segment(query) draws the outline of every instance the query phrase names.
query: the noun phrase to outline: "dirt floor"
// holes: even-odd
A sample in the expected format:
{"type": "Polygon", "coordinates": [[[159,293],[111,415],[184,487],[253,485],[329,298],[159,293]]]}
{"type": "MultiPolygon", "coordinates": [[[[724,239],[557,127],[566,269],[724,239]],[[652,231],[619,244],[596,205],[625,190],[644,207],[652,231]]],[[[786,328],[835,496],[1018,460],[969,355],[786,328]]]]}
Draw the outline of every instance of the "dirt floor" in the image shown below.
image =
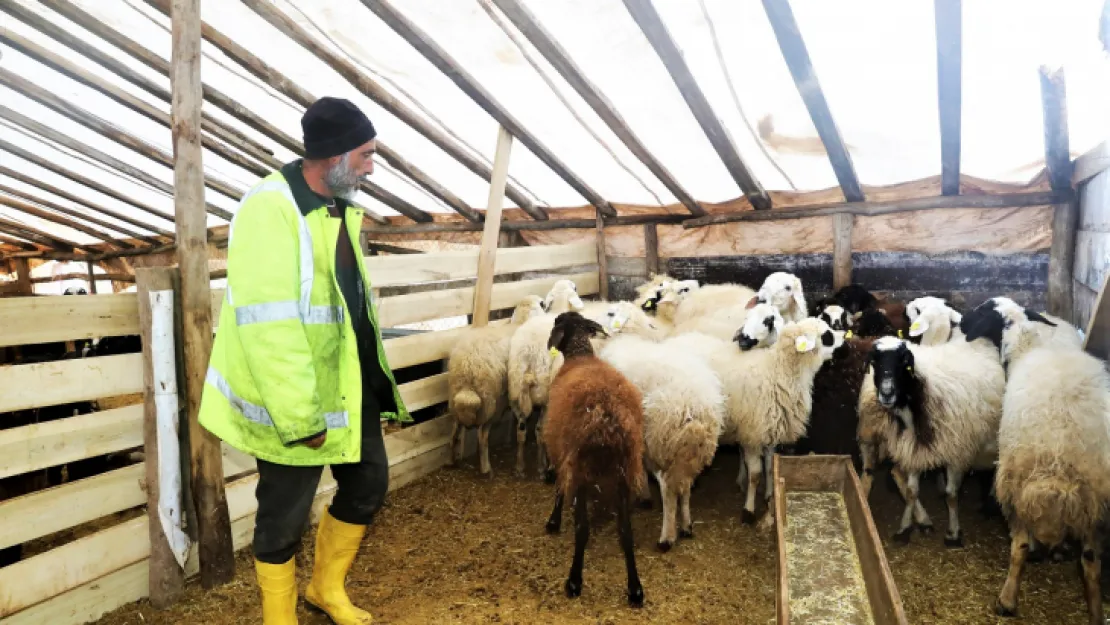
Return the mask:
{"type": "MultiPolygon", "coordinates": [[[[536,480],[521,481],[511,476],[511,452],[494,454],[494,479],[479,478],[472,462],[457,470],[445,469],[392,493],[375,526],[370,531],[347,584],[353,600],[373,612],[376,623],[403,624],[448,623],[667,623],[769,624],[774,622],[775,547],[772,535],[740,524],[741,500],[733,483],[739,463],[736,453],[724,449],[691,496],[695,538],[681,541],[665,555],[655,550],[661,522],[660,507],[634,513],[637,560],[646,595],[645,607],[637,611],[625,607],[625,571],[612,521],[594,532],[586,553],[584,588],[581,598],[568,600],[562,588],[574,552],[569,509],[561,536],[546,536],[544,526],[552,501],[552,488],[536,480]]],[[[947,511],[931,480],[923,485],[923,502],[938,528],[931,536],[914,535],[912,544],[903,547],[890,544],[903,505],[881,474],[871,495],[873,512],[911,624],[964,625],[1014,623],[1045,625],[1086,623],[1077,562],[1028,564],[1021,591],[1018,620],[995,617],[992,606],[1006,572],[1009,544],[1004,523],[980,518],[976,480],[967,480],[962,500],[965,548],[953,551],[942,546],[947,511]]],[[[232,584],[206,593],[192,582],[182,603],[167,612],[154,611],[146,602],[127,606],[99,620],[102,625],[206,624],[227,625],[260,622],[259,602],[249,549],[239,553],[237,577],[232,584]]],[[[301,625],[325,625],[329,619],[301,608],[301,625]]],[[[311,532],[305,539],[304,552],[311,553],[311,532]]],[[[302,591],[308,573],[300,566],[302,591]]]]}

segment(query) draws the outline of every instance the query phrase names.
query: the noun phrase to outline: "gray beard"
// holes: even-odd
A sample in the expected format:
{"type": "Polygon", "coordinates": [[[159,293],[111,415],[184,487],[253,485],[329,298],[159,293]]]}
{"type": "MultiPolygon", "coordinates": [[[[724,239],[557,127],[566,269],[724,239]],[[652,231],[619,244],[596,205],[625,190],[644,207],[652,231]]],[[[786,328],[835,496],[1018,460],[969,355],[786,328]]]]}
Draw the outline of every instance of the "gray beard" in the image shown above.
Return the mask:
{"type": "Polygon", "coordinates": [[[324,181],[328,188],[334,196],[349,200],[353,198],[359,185],[359,178],[350,167],[348,163],[349,155],[345,154],[341,160],[334,166],[325,172],[324,181]]]}

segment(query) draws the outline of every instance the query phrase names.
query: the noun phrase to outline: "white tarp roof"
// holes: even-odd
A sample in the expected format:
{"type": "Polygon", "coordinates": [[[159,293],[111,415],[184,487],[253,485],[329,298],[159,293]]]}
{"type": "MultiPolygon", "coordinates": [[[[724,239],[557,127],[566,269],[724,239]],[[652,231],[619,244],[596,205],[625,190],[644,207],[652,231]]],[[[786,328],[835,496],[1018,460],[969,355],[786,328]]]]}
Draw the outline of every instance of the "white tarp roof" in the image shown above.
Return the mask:
{"type": "MultiPolygon", "coordinates": [[[[1025,182],[1044,166],[1038,66],[1063,66],[1067,77],[1069,126],[1073,154],[1084,152],[1107,137],[1110,74],[1097,37],[1102,0],[969,0],[963,3],[962,173],[1000,181],[1025,182]]],[[[864,185],[886,185],[940,174],[940,142],[936,86],[936,49],[932,2],[792,0],[791,4],[832,112],[864,185]]],[[[761,2],[754,0],[653,0],[700,84],[756,178],[768,189],[814,190],[836,186],[836,180],[778,47],[761,2]],[[773,128],[762,142],[778,166],[766,157],[739,109],[751,124],[773,128]]],[[[392,0],[406,16],[428,33],[583,180],[611,202],[642,204],[674,203],[674,198],[495,8],[496,22],[483,7],[487,0],[392,0]],[[536,59],[560,97],[525,59],[536,59]],[[506,24],[522,49],[497,23],[506,24]]],[[[698,201],[721,202],[741,195],[660,62],[620,0],[524,0],[526,4],[612,102],[639,137],[698,201]]],[[[272,0],[274,5],[323,42],[352,59],[394,95],[491,161],[498,124],[447,78],[357,0],[272,0]]],[[[203,0],[203,19],[313,93],[351,98],[370,115],[384,141],[473,207],[484,208],[488,184],[361,94],[333,70],[236,0],[203,0]]],[[[170,131],[1,44],[0,64],[159,147],[171,152],[170,131]]],[[[300,108],[268,88],[206,42],[201,78],[293,136],[300,138],[300,108]]],[[[75,4],[169,60],[169,20],[141,0],[74,0],[75,4]]],[[[171,171],[2,86],[1,102],[172,184],[171,171]]],[[[4,126],[0,134],[9,141],[171,213],[171,198],[4,126]]],[[[509,174],[544,206],[579,206],[587,202],[519,143],[513,151],[509,174]]],[[[166,111],[168,105],[2,12],[3,25],[166,111]]],[[[0,151],[0,163],[165,229],[172,225],[0,151]]],[[[15,0],[169,89],[169,80],[32,0],[15,0]]],[[[450,212],[448,207],[382,165],[374,181],[428,212],[450,212]]],[[[206,151],[206,171],[245,190],[256,177],[206,151]]],[[[97,241],[83,234],[2,208],[2,214],[81,243],[97,241]]],[[[293,155],[206,102],[205,110],[269,147],[284,161],[293,155]]],[[[233,211],[236,202],[208,190],[209,202],[233,211]]],[[[386,216],[397,213],[364,195],[359,202],[386,216]]],[[[42,192],[0,175],[1,183],[46,196],[42,192]]]]}

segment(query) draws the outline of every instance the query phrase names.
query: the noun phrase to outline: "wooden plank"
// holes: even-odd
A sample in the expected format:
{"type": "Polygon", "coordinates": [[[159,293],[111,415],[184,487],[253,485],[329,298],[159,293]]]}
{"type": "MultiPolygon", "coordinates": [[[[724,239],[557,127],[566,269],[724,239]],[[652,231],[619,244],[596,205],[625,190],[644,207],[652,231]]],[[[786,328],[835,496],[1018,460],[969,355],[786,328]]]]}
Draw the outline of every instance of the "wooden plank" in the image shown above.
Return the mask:
{"type": "Polygon", "coordinates": [[[501,126],[498,131],[495,153],[494,170],[488,196],[484,227],[477,259],[477,272],[472,323],[479,328],[488,324],[499,235],[505,184],[507,179],[513,137],[505,127],[501,126]]]}
{"type": "Polygon", "coordinates": [[[934,0],[934,5],[937,58],[938,102],[941,136],[942,194],[947,196],[958,195],[960,190],[961,130],[962,104],[961,86],[962,76],[962,31],[961,0],[934,0]]]}
{"type": "Polygon", "coordinates": [[[97,412],[13,428],[0,430],[0,479],[124,450],[143,446],[142,427],[142,406],[137,405],[97,412]]]}
{"type": "MultiPolygon", "coordinates": [[[[481,107],[527,147],[531,152],[605,215],[616,216],[615,209],[573,172],[515,118],[469,73],[452,57],[390,3],[385,0],[361,0],[365,5],[457,85],[481,107]]],[[[261,0],[246,0],[250,3],[259,3],[261,0]]]]}
{"type": "Polygon", "coordinates": [[[991,208],[1021,208],[1036,207],[1067,202],[1073,197],[1073,193],[1053,191],[987,195],[940,196],[885,201],[821,204],[777,209],[770,211],[745,211],[717,214],[684,221],[683,226],[687,228],[742,221],[767,221],[825,216],[841,213],[856,215],[873,216],[915,211],[941,209],[991,208]]]}
{"type": "MultiPolygon", "coordinates": [[[[32,279],[32,283],[48,283],[79,279],[89,281],[91,286],[90,273],[87,271],[52,275],[32,279]]],[[[130,275],[115,273],[107,273],[103,274],[96,274],[99,281],[135,282],[135,277],[130,275]]],[[[91,294],[95,294],[95,291],[90,291],[91,294]]]]}
{"type": "Polygon", "coordinates": [[[1108,283],[1110,285],[1110,272],[1104,279],[1103,283],[1098,292],[1092,315],[1086,327],[1084,349],[1089,353],[1103,360],[1110,360],[1110,297],[1106,296],[1108,283]]]}
{"type": "Polygon", "coordinates": [[[443,373],[400,385],[398,389],[401,393],[404,402],[409,411],[415,411],[446,402],[448,397],[448,373],[443,373]]]}
{"type": "Polygon", "coordinates": [[[842,139],[822,90],[788,0],[763,0],[763,5],[786,63],[818,134],[824,145],[844,196],[848,202],[861,202],[865,199],[850,155],[842,139]]]}
{"type": "MultiPolygon", "coordinates": [[[[477,251],[444,251],[417,255],[367,256],[365,262],[374,288],[430,282],[456,280],[477,277],[477,251]]],[[[592,241],[559,245],[517,247],[498,250],[494,267],[494,275],[563,268],[597,263],[596,246],[592,241]]]]}
{"type": "Polygon", "coordinates": [[[624,0],[624,5],[662,62],[696,120],[727,170],[754,208],[761,210],[771,209],[771,199],[744,162],[729,134],[717,116],[697,82],[680,49],[653,5],[652,0],[624,0]]]}
{"type": "MultiPolygon", "coordinates": [[[[129,293],[106,295],[93,295],[78,297],[20,297],[0,299],[0,327],[5,328],[0,334],[0,347],[32,344],[110,336],[117,336],[138,334],[139,328],[136,295],[129,293]]],[[[27,262],[25,258],[16,262],[27,262]]]]}
{"type": "Polygon", "coordinates": [[[0,395],[0,413],[111,397],[142,392],[142,358],[140,354],[109,356],[0,367],[0,388],[5,389],[0,395]]]}
{"type": "MultiPolygon", "coordinates": [[[[14,259],[16,279],[15,281],[16,287],[15,292],[27,296],[33,295],[33,286],[29,262],[27,259],[22,259],[18,258],[14,259]]],[[[4,319],[3,308],[0,308],[0,324],[8,328],[15,323],[15,319],[4,319]]],[[[0,301],[0,306],[9,301],[21,301],[19,300],[6,298],[0,301]]],[[[3,337],[7,332],[0,336],[0,346],[4,346],[3,337]]],[[[30,319],[21,319],[25,323],[30,319]]]]}
{"type": "Polygon", "coordinates": [[[1110,233],[1094,232],[1079,230],[1076,235],[1074,271],[1074,280],[1096,293],[1103,283],[1108,270],[1110,270],[1110,233]]]}
{"type": "Polygon", "coordinates": [[[1052,71],[1042,66],[1039,70],[1043,117],[1046,165],[1053,190],[1061,191],[1071,189],[1072,167],[1070,156],[1065,79],[1063,68],[1052,71]]]}
{"type": "MultiPolygon", "coordinates": [[[[163,499],[160,465],[163,461],[162,452],[168,452],[171,466],[180,467],[180,447],[176,429],[179,413],[176,409],[178,396],[174,331],[174,269],[165,267],[138,269],[137,274],[137,290],[143,350],[144,404],[140,407],[143,415],[141,430],[144,450],[147,511],[160,511],[160,504],[163,499]],[[168,417],[172,418],[174,426],[167,441],[161,439],[168,433],[158,423],[168,417]],[[158,307],[158,297],[166,298],[169,307],[158,307]]],[[[178,564],[161,514],[154,514],[155,522],[148,523],[148,537],[151,547],[149,571],[149,596],[154,609],[165,609],[178,602],[184,593],[185,575],[183,567],[178,564]]],[[[173,519],[183,519],[180,499],[175,497],[168,515],[173,519]]]]}
{"type": "MultiPolygon", "coordinates": [[[[468,331],[467,327],[453,329],[420,333],[384,341],[384,346],[389,364],[395,370],[429,362],[446,359],[458,340],[468,331]]],[[[507,319],[491,321],[490,325],[498,325],[509,322],[507,319]]]]}
{"type": "MultiPolygon", "coordinates": [[[[656,224],[644,224],[645,248],[646,274],[657,274],[661,273],[659,254],[658,232],[656,224]]],[[[611,266],[607,267],[612,270],[611,266]]]]}
{"type": "MultiPolygon", "coordinates": [[[[365,226],[363,232],[378,235],[420,234],[431,233],[462,232],[479,232],[483,228],[477,224],[465,222],[444,222],[398,226],[365,226]]],[[[541,222],[525,221],[503,221],[501,227],[502,231],[510,232],[529,231],[543,231],[573,229],[592,229],[596,227],[596,219],[578,218],[580,219],[560,219],[541,222]]],[[[688,220],[688,216],[677,214],[650,214],[622,216],[604,219],[607,226],[637,226],[650,223],[671,225],[684,223],[688,220]]]]}
{"type": "Polygon", "coordinates": [[[599,212],[596,218],[596,244],[598,260],[598,270],[599,292],[601,300],[605,301],[608,300],[609,288],[609,274],[607,264],[607,250],[605,240],[603,217],[599,212]]]}
{"type": "Polygon", "coordinates": [[[1054,206],[1052,230],[1052,243],[1050,251],[1048,273],[1048,312],[1070,322],[1073,320],[1074,306],[1072,290],[1073,272],[1076,254],[1076,242],[1079,213],[1078,201],[1072,201],[1054,206]]]}
{"type": "Polygon", "coordinates": [[[884,623],[908,625],[902,602],[866,499],[863,494],[859,479],[855,472],[851,467],[850,460],[845,460],[845,476],[842,491],[861,564],[873,616],[876,624],[884,623]]]}
{"type": "Polygon", "coordinates": [[[655,158],[623,118],[612,103],[597,86],[589,80],[567,52],[520,0],[493,0],[497,6],[567,82],[591,107],[625,145],[694,216],[704,215],[705,211],[679,183],[660,161],[655,158]]]}
{"type": "Polygon", "coordinates": [[[833,231],[834,235],[833,258],[833,290],[838,290],[850,284],[852,277],[852,235],[854,216],[845,214],[838,214],[833,216],[833,231]]]}
{"type": "Polygon", "coordinates": [[[785,495],[787,487],[782,471],[781,455],[776,453],[773,457],[772,463],[773,471],[775,517],[779,521],[775,524],[777,559],[777,576],[775,590],[777,625],[789,625],[789,583],[785,531],[786,522],[785,495]]]}
{"type": "MultiPolygon", "coordinates": [[[[415,322],[469,314],[473,309],[474,287],[427,292],[384,298],[379,302],[379,319],[382,327],[392,327],[415,322]]],[[[587,295],[599,292],[598,274],[591,272],[547,278],[494,284],[491,302],[491,311],[514,307],[519,300],[528,295],[545,295],[558,279],[569,279],[577,283],[579,295],[587,295]]]]}
{"type": "Polygon", "coordinates": [[[174,192],[177,240],[176,256],[180,270],[180,305],[182,320],[183,365],[190,450],[190,482],[197,516],[202,587],[209,589],[234,579],[235,566],[221,464],[220,440],[198,424],[198,415],[212,343],[212,327],[206,221],[204,210],[203,150],[200,142],[201,68],[200,0],[173,0],[171,73],[174,153],[174,192]]]}

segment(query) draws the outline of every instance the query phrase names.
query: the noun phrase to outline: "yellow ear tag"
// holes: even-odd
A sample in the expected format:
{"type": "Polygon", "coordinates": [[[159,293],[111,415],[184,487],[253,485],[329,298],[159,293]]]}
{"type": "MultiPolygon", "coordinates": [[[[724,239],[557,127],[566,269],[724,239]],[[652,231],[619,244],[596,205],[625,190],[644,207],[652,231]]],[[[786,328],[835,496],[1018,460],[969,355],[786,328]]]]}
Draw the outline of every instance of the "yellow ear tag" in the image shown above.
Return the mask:
{"type": "Polygon", "coordinates": [[[556,347],[551,347],[549,351],[550,354],[553,359],[559,355],[559,351],[556,347]]]}
{"type": "Polygon", "coordinates": [[[897,332],[897,335],[899,339],[903,338],[903,332],[900,328],[897,332]]]}
{"type": "Polygon", "coordinates": [[[847,330],[845,333],[844,337],[845,339],[849,339],[853,337],[853,333],[851,330],[847,330]]]}
{"type": "Polygon", "coordinates": [[[809,345],[807,337],[803,335],[798,337],[795,342],[796,350],[803,353],[809,351],[809,345]]]}
{"type": "Polygon", "coordinates": [[[910,328],[910,332],[914,332],[920,329],[920,320],[916,320],[911,324],[910,328]]]}
{"type": "Polygon", "coordinates": [[[644,303],[644,308],[646,309],[650,309],[654,307],[654,300],[650,299],[644,303]]]}
{"type": "Polygon", "coordinates": [[[913,371],[913,367],[911,366],[907,366],[906,369],[907,371],[911,372],[913,371]]]}

